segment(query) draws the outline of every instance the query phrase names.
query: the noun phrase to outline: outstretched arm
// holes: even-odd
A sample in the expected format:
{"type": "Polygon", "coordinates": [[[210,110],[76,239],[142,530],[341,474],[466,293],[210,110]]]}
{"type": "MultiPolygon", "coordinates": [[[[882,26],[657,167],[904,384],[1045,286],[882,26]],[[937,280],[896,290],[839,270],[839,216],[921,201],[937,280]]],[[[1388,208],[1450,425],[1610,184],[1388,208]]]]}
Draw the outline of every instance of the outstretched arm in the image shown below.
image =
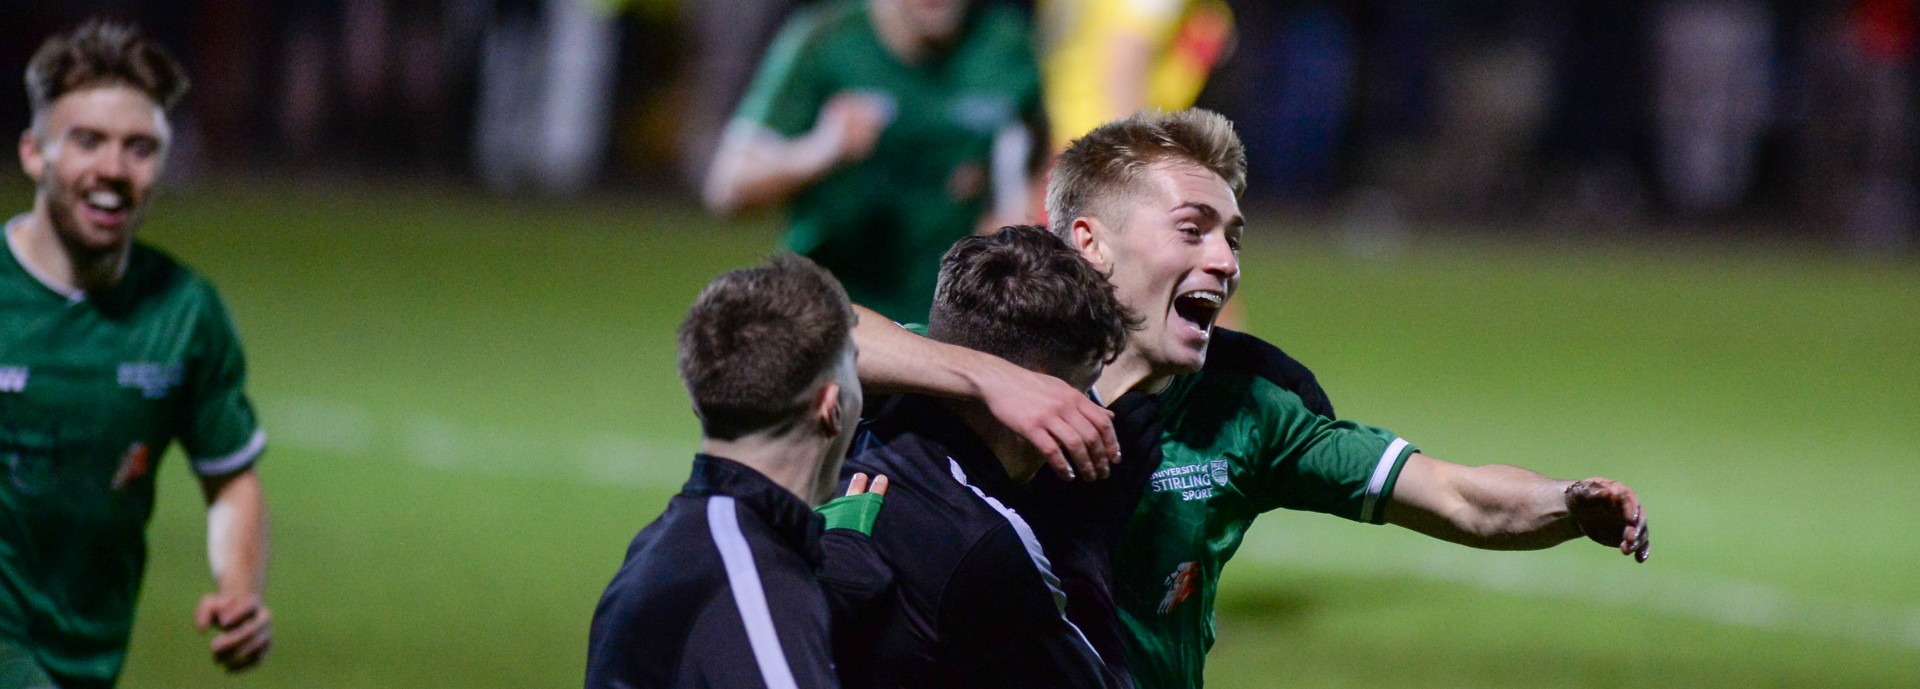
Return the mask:
{"type": "Polygon", "coordinates": [[[806,133],[790,139],[750,120],[736,120],[725,130],[703,189],[703,201],[710,210],[723,215],[777,204],[845,163],[861,160],[870,154],[889,115],[887,102],[874,95],[848,92],[835,95],[823,105],[813,127],[806,133]]]}
{"type": "Polygon", "coordinates": [[[1120,461],[1117,439],[1112,424],[1112,413],[1060,379],[1022,368],[994,356],[915,335],[878,313],[856,305],[860,320],[853,333],[859,350],[859,375],[867,395],[910,393],[983,402],[994,417],[1027,440],[1048,457],[1048,463],[1061,478],[1091,480],[1107,477],[1110,464],[1120,461]]]}
{"type": "Polygon", "coordinates": [[[1602,478],[1568,481],[1555,480],[1516,466],[1494,465],[1472,467],[1454,464],[1416,453],[1409,457],[1398,478],[1386,516],[1389,522],[1448,541],[1485,549],[1524,550],[1547,548],[1583,535],[1644,562],[1649,554],[1649,542],[1646,516],[1634,492],[1623,484],[1602,478]]]}
{"type": "Polygon", "coordinates": [[[231,475],[201,478],[202,489],[208,503],[208,556],[217,591],[203,596],[194,617],[200,631],[216,626],[220,632],[209,644],[215,660],[231,671],[245,670],[259,662],[270,648],[272,636],[271,615],[263,600],[268,554],[268,516],[263,490],[255,470],[251,467],[231,475]]]}

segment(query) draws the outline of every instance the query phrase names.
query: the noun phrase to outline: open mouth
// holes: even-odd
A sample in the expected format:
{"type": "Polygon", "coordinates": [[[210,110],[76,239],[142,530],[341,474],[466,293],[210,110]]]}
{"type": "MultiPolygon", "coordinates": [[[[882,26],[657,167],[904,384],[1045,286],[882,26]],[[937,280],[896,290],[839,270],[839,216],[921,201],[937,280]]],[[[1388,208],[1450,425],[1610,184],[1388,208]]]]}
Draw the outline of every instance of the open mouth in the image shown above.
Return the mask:
{"type": "Polygon", "coordinates": [[[107,213],[116,213],[126,208],[128,201],[125,195],[111,190],[95,190],[87,194],[85,200],[86,205],[96,210],[107,213]]]}
{"type": "Polygon", "coordinates": [[[1226,296],[1223,292],[1211,290],[1195,290],[1177,295],[1173,302],[1174,312],[1180,318],[1188,322],[1197,330],[1203,334],[1207,333],[1224,305],[1226,296]]]}

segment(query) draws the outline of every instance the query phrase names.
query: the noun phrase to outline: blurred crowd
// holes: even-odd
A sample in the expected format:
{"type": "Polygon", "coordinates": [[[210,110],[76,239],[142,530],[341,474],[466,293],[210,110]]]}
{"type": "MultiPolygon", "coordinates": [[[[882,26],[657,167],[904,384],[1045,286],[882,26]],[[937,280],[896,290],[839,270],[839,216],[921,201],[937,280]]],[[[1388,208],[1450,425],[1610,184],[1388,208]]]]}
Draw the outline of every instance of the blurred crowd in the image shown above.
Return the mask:
{"type": "MultiPolygon", "coordinates": [[[[1371,218],[1411,218],[1595,227],[1653,220],[1792,228],[1872,250],[1911,248],[1915,242],[1915,41],[1920,22],[1913,0],[1609,0],[1522,2],[1515,0],[1231,0],[1236,39],[1199,101],[1232,117],[1248,143],[1256,201],[1371,218]]],[[[181,117],[185,173],[424,174],[472,180],[500,193],[573,193],[611,182],[645,188],[696,187],[720,129],[782,18],[807,0],[10,0],[0,12],[0,86],[14,105],[0,109],[0,125],[17,132],[26,123],[20,72],[41,37],[101,13],[135,19],[185,58],[195,83],[181,117]]]]}

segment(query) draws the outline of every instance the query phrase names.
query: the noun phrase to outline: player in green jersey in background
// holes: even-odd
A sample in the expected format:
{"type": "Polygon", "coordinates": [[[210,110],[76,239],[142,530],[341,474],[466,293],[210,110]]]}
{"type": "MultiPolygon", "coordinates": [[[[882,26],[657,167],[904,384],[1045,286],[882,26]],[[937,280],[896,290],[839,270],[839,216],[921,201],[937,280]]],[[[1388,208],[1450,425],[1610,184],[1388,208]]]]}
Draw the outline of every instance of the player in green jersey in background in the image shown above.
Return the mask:
{"type": "Polygon", "coordinates": [[[776,39],[722,139],[704,189],[706,205],[720,213],[785,204],[790,217],[784,245],[834,272],[855,301],[901,322],[924,322],[930,306],[940,258],[953,242],[977,229],[1024,222],[1041,123],[1039,75],[1026,22],[1016,10],[998,4],[977,6],[969,0],[838,0],[796,13],[776,39]]]}
{"type": "Polygon", "coordinates": [[[5,224],[6,251],[0,257],[0,687],[110,687],[122,668],[146,554],[145,528],[153,509],[157,463],[177,438],[202,486],[208,507],[208,553],[216,590],[201,599],[194,620],[201,629],[219,628],[210,645],[215,661],[234,671],[257,664],[271,643],[271,615],[262,600],[267,558],[267,510],[255,465],[266,440],[243,389],[245,362],[229,317],[210,284],[166,256],[133,240],[161,174],[171,135],[166,112],[188,85],[177,61],[130,26],[94,21],[46,41],[32,59],[26,77],[33,124],[19,139],[19,160],[36,189],[33,209],[5,224]]]}
{"type": "MultiPolygon", "coordinates": [[[[1237,254],[1246,223],[1236,202],[1244,186],[1245,152],[1227,120],[1209,111],[1187,110],[1170,114],[1146,113],[1102,126],[1068,146],[1049,184],[1046,206],[1053,228],[1107,275],[1124,303],[1146,322],[1095,384],[1100,399],[1113,400],[1134,389],[1156,394],[1161,407],[1157,466],[1113,557],[1112,590],[1125,633],[1128,665],[1141,687],[1200,687],[1205,654],[1214,641],[1213,608],[1219,575],[1257,515],[1278,508],[1318,511],[1366,523],[1391,523],[1449,541],[1487,549],[1539,549],[1584,536],[1644,561],[1649,549],[1645,516],[1632,489],[1604,478],[1560,482],[1511,465],[1465,466],[1430,458],[1390,431],[1314,414],[1288,386],[1280,351],[1256,338],[1214,327],[1213,320],[1234,292],[1240,278],[1237,254]]],[[[871,317],[858,330],[862,379],[886,388],[981,399],[991,407],[1021,406],[1002,398],[1047,399],[1053,387],[1036,392],[964,385],[1006,365],[921,338],[871,317]]],[[[1027,434],[1038,443],[1103,447],[1079,427],[1088,415],[1068,405],[1026,405],[1052,417],[1024,422],[1052,432],[1027,434]]]]}

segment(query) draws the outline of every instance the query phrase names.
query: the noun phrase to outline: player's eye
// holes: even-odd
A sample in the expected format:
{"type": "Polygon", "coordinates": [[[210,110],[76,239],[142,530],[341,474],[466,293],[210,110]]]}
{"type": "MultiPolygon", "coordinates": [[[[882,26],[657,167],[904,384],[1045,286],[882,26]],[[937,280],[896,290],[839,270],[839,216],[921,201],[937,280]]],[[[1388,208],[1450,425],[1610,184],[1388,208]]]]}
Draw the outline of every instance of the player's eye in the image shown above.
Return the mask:
{"type": "Polygon", "coordinates": [[[127,149],[129,153],[138,158],[143,159],[153,158],[158,153],[159,147],[158,142],[152,139],[140,138],[129,142],[127,149]]]}
{"type": "Polygon", "coordinates": [[[97,132],[81,130],[72,132],[69,136],[69,140],[74,144],[86,150],[91,150],[97,148],[104,140],[104,136],[97,132]]]}

